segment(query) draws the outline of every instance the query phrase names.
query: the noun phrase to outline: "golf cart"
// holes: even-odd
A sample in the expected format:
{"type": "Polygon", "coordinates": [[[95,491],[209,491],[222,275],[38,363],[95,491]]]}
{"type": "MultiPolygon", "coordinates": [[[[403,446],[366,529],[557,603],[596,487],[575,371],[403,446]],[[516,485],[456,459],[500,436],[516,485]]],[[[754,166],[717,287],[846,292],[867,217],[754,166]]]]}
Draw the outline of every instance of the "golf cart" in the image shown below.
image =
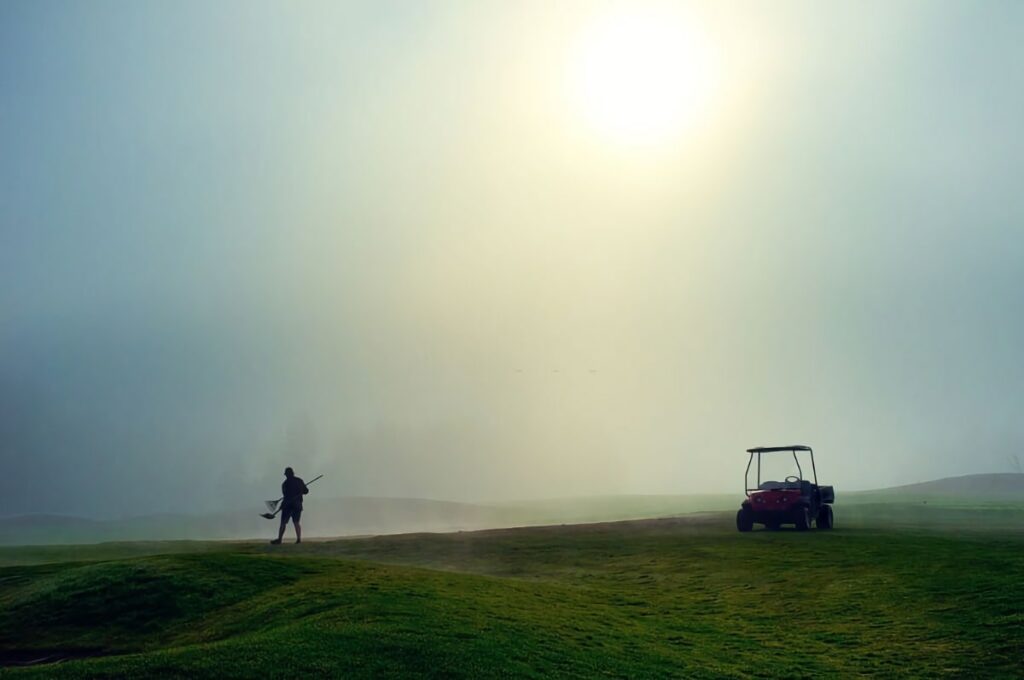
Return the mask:
{"type": "Polygon", "coordinates": [[[776,529],[783,524],[793,524],[797,530],[808,530],[813,522],[818,529],[831,529],[833,525],[833,513],[831,505],[834,501],[834,490],[832,486],[818,486],[812,447],[802,445],[772,447],[758,447],[747,450],[749,457],[745,475],[745,498],[736,517],[737,529],[741,532],[751,531],[755,523],[763,524],[767,529],[776,529]],[[783,481],[761,481],[761,455],[779,452],[790,452],[796,465],[797,475],[789,476],[783,481]],[[798,452],[805,452],[809,454],[814,481],[804,480],[798,452]],[[754,488],[749,486],[749,473],[755,454],[757,458],[757,483],[754,488]]]}

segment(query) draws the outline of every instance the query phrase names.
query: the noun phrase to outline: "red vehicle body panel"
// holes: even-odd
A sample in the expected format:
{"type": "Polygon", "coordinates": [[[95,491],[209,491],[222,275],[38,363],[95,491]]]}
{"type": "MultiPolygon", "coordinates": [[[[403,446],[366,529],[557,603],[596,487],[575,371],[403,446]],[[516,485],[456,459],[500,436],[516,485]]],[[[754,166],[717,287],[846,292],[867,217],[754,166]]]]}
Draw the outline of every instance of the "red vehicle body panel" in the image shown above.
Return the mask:
{"type": "Polygon", "coordinates": [[[795,489],[788,490],[761,490],[751,492],[749,498],[749,507],[756,511],[761,512],[775,511],[784,512],[789,510],[795,505],[799,503],[801,499],[800,491],[795,489]]]}

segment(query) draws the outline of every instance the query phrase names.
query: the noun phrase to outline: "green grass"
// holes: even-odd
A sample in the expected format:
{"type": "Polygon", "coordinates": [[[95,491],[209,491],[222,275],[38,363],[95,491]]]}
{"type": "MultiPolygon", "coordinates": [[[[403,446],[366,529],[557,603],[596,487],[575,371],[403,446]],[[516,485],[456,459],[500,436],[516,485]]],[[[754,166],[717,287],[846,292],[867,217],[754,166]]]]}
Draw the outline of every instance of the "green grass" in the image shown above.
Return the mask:
{"type": "Polygon", "coordinates": [[[232,551],[237,549],[237,543],[221,541],[183,541],[110,542],[81,545],[46,545],[0,546],[0,567],[76,561],[89,561],[122,559],[132,557],[184,553],[199,553],[232,551]]]}
{"type": "Polygon", "coordinates": [[[76,549],[77,561],[0,568],[0,651],[59,649],[112,655],[0,672],[11,677],[234,677],[423,675],[441,677],[857,677],[1020,677],[1024,646],[1024,545],[1020,531],[904,528],[879,530],[856,524],[828,532],[735,532],[727,515],[692,518],[467,533],[406,535],[273,547],[263,544],[199,544],[200,551],[140,557],[119,555],[108,546],[76,549]]]}

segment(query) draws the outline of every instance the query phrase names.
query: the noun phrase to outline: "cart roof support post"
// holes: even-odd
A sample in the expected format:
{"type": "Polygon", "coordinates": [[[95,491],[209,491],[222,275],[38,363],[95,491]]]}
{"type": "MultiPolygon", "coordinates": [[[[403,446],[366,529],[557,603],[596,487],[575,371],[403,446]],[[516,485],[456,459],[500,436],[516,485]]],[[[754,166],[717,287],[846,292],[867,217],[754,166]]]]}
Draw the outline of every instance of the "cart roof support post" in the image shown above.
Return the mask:
{"type": "Polygon", "coordinates": [[[803,479],[802,469],[796,452],[809,452],[812,468],[812,472],[814,479],[814,484],[818,485],[813,450],[810,446],[802,445],[790,445],[788,446],[764,447],[755,447],[747,450],[749,457],[745,475],[745,494],[749,496],[749,473],[754,454],[757,454],[758,459],[757,468],[757,487],[759,488],[761,484],[761,455],[764,453],[781,452],[791,452],[799,473],[800,478],[803,479]]]}

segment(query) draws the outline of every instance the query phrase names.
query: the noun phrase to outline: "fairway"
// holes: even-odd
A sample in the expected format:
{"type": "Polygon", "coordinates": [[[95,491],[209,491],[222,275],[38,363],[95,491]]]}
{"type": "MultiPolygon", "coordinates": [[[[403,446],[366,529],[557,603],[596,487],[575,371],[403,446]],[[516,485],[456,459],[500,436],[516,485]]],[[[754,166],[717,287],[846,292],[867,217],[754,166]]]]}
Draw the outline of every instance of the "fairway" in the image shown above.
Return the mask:
{"type": "MultiPolygon", "coordinates": [[[[1024,643],[1024,545],[1018,532],[957,532],[839,528],[832,532],[760,531],[745,535],[736,534],[729,516],[718,513],[667,519],[446,534],[422,534],[319,542],[273,547],[262,544],[170,544],[168,554],[142,555],[130,544],[76,548],[77,561],[48,562],[36,548],[36,564],[0,568],[0,650],[8,661],[50,654],[69,657],[57,665],[5,668],[9,677],[237,677],[301,675],[359,677],[400,676],[469,677],[730,677],[893,676],[1011,677],[1019,675],[1024,643]]],[[[11,565],[19,549],[3,549],[0,558],[11,565]]]]}

